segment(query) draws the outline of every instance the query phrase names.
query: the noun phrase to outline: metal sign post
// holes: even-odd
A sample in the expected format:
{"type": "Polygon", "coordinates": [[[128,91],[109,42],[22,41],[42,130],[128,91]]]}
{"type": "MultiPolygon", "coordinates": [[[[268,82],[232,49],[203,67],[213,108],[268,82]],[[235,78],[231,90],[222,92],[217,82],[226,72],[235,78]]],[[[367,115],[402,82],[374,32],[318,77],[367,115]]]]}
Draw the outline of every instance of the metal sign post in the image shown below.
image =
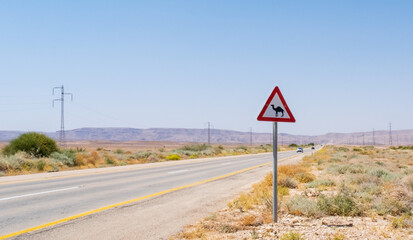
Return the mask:
{"type": "Polygon", "coordinates": [[[277,171],[278,167],[277,160],[278,146],[277,142],[278,128],[277,122],[274,122],[273,125],[273,222],[277,223],[278,219],[278,195],[277,176],[277,171]]]}
{"type": "Polygon", "coordinates": [[[264,106],[262,110],[257,118],[258,121],[269,121],[273,122],[273,222],[277,223],[278,219],[278,206],[277,171],[278,167],[277,161],[278,143],[277,145],[278,127],[278,122],[295,122],[295,119],[284,99],[278,87],[275,87],[273,91],[264,106]]]}

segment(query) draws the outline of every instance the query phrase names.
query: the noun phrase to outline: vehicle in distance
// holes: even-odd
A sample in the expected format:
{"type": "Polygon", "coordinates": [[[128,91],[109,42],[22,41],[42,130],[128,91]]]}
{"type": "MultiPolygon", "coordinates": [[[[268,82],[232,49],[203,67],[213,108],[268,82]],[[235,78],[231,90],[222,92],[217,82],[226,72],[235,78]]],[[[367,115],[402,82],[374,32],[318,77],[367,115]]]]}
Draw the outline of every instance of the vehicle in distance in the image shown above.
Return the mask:
{"type": "Polygon", "coordinates": [[[300,148],[297,148],[296,152],[298,153],[299,152],[303,153],[303,148],[299,147],[300,148]]]}
{"type": "Polygon", "coordinates": [[[314,145],[313,147],[312,145],[311,149],[315,149],[314,145]]]}

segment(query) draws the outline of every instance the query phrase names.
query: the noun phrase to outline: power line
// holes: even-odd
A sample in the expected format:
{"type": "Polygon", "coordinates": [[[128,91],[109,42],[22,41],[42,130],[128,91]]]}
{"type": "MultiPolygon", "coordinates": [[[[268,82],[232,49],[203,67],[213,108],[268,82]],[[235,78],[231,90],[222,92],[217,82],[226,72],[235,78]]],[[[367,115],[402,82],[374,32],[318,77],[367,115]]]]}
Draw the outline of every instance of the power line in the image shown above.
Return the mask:
{"type": "Polygon", "coordinates": [[[66,95],[70,95],[71,97],[72,102],[73,100],[73,94],[71,93],[65,93],[64,91],[64,87],[63,85],[60,87],[54,87],[53,90],[53,95],[55,94],[55,90],[58,89],[60,89],[61,97],[58,99],[53,99],[52,104],[53,108],[54,106],[54,102],[56,101],[60,101],[61,103],[61,124],[59,140],[61,146],[65,146],[65,142],[64,123],[64,96],[66,95]]]}

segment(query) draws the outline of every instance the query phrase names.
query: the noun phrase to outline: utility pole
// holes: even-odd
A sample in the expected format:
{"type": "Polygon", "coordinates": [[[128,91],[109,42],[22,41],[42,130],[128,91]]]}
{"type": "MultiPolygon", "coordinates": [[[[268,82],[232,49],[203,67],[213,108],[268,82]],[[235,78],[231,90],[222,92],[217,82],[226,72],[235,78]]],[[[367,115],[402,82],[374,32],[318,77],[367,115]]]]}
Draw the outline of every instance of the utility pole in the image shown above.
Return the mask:
{"type": "Polygon", "coordinates": [[[65,142],[64,117],[64,96],[66,95],[70,95],[71,97],[72,102],[73,100],[73,94],[71,93],[65,93],[64,91],[64,87],[63,85],[60,87],[54,87],[53,90],[53,95],[55,94],[55,90],[58,89],[60,89],[61,96],[57,99],[54,99],[52,102],[52,107],[54,107],[54,102],[56,101],[60,101],[61,103],[61,123],[60,134],[59,138],[60,146],[65,146],[65,142]]]}
{"type": "Polygon", "coordinates": [[[208,121],[207,125],[208,123],[208,145],[210,145],[210,122],[208,121]]]}
{"type": "Polygon", "coordinates": [[[252,147],[252,129],[250,126],[250,144],[252,147]]]}
{"type": "Polygon", "coordinates": [[[363,147],[365,144],[365,137],[364,132],[362,133],[363,139],[363,147]]]}
{"type": "Polygon", "coordinates": [[[391,121],[389,124],[389,145],[392,146],[392,138],[391,125],[391,121]]]}

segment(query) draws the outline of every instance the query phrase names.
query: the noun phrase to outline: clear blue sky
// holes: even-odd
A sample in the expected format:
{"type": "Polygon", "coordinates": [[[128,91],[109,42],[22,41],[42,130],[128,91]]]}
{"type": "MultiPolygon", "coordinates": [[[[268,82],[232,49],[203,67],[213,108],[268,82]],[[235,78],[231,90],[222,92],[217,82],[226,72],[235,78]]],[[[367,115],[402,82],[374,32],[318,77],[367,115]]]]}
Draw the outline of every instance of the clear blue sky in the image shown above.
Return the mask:
{"type": "Polygon", "coordinates": [[[370,131],[374,129],[387,129],[391,120],[394,129],[413,129],[413,1],[271,1],[176,1],[42,1],[2,0],[0,4],[0,130],[57,131],[60,127],[60,109],[58,104],[52,109],[52,88],[64,84],[66,91],[74,94],[74,101],[65,105],[66,129],[86,127],[123,127],[146,128],[156,127],[205,128],[208,121],[216,128],[244,131],[271,132],[271,123],[256,121],[257,116],[274,87],[279,86],[297,122],[279,124],[280,132],[295,134],[322,134],[330,132],[370,131]]]}

